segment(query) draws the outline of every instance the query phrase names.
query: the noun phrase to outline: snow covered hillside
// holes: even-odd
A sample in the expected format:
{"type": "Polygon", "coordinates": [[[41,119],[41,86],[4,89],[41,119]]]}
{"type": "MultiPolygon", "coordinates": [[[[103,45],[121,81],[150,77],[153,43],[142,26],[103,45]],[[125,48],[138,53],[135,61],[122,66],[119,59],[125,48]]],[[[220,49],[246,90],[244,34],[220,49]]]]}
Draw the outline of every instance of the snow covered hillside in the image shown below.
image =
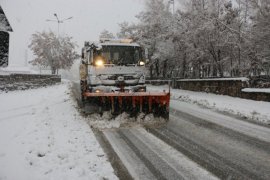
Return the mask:
{"type": "Polygon", "coordinates": [[[23,91],[17,91],[0,94],[0,180],[9,180],[18,179],[23,180],[52,179],[88,179],[117,179],[112,168],[89,126],[76,110],[74,103],[70,97],[68,84],[64,83],[50,87],[23,91]]]}
{"type": "MultiPolygon", "coordinates": [[[[221,95],[217,95],[209,93],[189,91],[185,90],[175,89],[171,89],[171,107],[177,106],[177,101],[180,101],[189,103],[194,104],[208,108],[222,112],[226,112],[235,115],[252,120],[262,123],[266,124],[270,124],[270,103],[268,102],[250,100],[221,95]]],[[[152,86],[147,86],[148,90],[160,91],[164,89],[168,89],[168,86],[152,86]]]]}

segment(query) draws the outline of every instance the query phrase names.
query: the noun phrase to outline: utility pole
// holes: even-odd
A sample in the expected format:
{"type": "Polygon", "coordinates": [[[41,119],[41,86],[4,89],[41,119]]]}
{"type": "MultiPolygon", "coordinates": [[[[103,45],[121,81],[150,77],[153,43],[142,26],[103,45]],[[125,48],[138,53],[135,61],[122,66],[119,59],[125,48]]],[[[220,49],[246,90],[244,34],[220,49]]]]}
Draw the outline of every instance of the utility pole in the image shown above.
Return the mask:
{"type": "Polygon", "coordinates": [[[174,0],[169,0],[169,4],[173,5],[172,6],[172,12],[174,15],[175,8],[175,4],[174,0]]]}
{"type": "Polygon", "coordinates": [[[58,23],[58,36],[59,38],[59,34],[60,24],[63,23],[68,20],[72,19],[74,17],[70,17],[65,19],[60,20],[57,15],[55,12],[54,15],[56,19],[57,20],[52,20],[48,19],[45,21],[56,22],[58,23]]]}

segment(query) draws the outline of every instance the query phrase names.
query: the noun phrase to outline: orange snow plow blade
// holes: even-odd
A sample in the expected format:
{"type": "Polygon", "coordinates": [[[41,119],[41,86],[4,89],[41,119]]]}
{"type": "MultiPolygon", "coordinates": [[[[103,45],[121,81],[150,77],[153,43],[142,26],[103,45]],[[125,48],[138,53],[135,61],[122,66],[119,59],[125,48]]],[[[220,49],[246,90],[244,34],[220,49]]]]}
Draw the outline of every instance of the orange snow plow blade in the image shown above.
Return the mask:
{"type": "Polygon", "coordinates": [[[137,113],[143,113],[147,114],[152,112],[154,116],[158,116],[163,117],[167,119],[169,118],[169,110],[170,92],[139,92],[127,93],[123,92],[101,93],[96,93],[86,92],[82,94],[87,100],[88,103],[91,104],[91,108],[96,112],[98,106],[98,112],[108,111],[109,110],[116,115],[125,112],[129,113],[132,116],[136,116],[137,113]]]}

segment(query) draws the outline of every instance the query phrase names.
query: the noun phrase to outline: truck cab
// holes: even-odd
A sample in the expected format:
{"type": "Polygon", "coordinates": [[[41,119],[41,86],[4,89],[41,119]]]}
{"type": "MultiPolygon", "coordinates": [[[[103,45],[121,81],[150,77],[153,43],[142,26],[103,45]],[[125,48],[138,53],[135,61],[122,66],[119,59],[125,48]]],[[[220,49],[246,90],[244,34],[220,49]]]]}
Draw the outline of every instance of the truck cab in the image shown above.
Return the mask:
{"type": "Polygon", "coordinates": [[[82,64],[84,67],[80,70],[85,72],[81,76],[81,80],[86,87],[84,88],[91,92],[118,92],[116,91],[125,92],[146,92],[145,83],[145,67],[146,59],[143,48],[138,44],[133,42],[129,39],[101,39],[99,43],[95,43],[85,42],[85,46],[82,50],[82,64]]]}

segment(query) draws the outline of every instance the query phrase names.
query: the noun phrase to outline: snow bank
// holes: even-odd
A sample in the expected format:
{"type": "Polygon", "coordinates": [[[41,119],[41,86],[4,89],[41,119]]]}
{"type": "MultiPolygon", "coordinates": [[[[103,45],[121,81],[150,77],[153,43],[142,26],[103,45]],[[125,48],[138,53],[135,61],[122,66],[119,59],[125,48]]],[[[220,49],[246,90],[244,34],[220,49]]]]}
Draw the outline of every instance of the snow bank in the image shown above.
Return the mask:
{"type": "Polygon", "coordinates": [[[14,66],[9,66],[5,68],[0,69],[0,73],[2,71],[3,73],[10,74],[39,74],[38,71],[36,71],[27,66],[18,66],[12,65],[14,66]]]}
{"type": "Polygon", "coordinates": [[[243,91],[241,92],[253,92],[266,93],[270,93],[270,88],[246,88],[241,90],[243,91]]]}
{"type": "Polygon", "coordinates": [[[176,81],[243,81],[241,82],[249,81],[249,79],[245,77],[241,77],[239,78],[216,78],[202,79],[181,79],[176,81]]]}
{"type": "Polygon", "coordinates": [[[85,120],[76,110],[74,102],[71,100],[67,84],[62,84],[50,87],[23,91],[17,91],[0,94],[0,175],[0,179],[10,180],[17,179],[23,180],[52,179],[80,179],[117,179],[109,162],[106,156],[85,120]]]}
{"type": "MultiPolygon", "coordinates": [[[[178,101],[182,101],[198,105],[215,110],[228,113],[266,124],[270,124],[270,103],[268,102],[250,100],[221,95],[210,94],[202,92],[196,92],[177,89],[171,89],[171,101],[174,101],[174,105],[178,101]]],[[[159,91],[168,88],[165,86],[147,86],[148,90],[159,91]]]]}

